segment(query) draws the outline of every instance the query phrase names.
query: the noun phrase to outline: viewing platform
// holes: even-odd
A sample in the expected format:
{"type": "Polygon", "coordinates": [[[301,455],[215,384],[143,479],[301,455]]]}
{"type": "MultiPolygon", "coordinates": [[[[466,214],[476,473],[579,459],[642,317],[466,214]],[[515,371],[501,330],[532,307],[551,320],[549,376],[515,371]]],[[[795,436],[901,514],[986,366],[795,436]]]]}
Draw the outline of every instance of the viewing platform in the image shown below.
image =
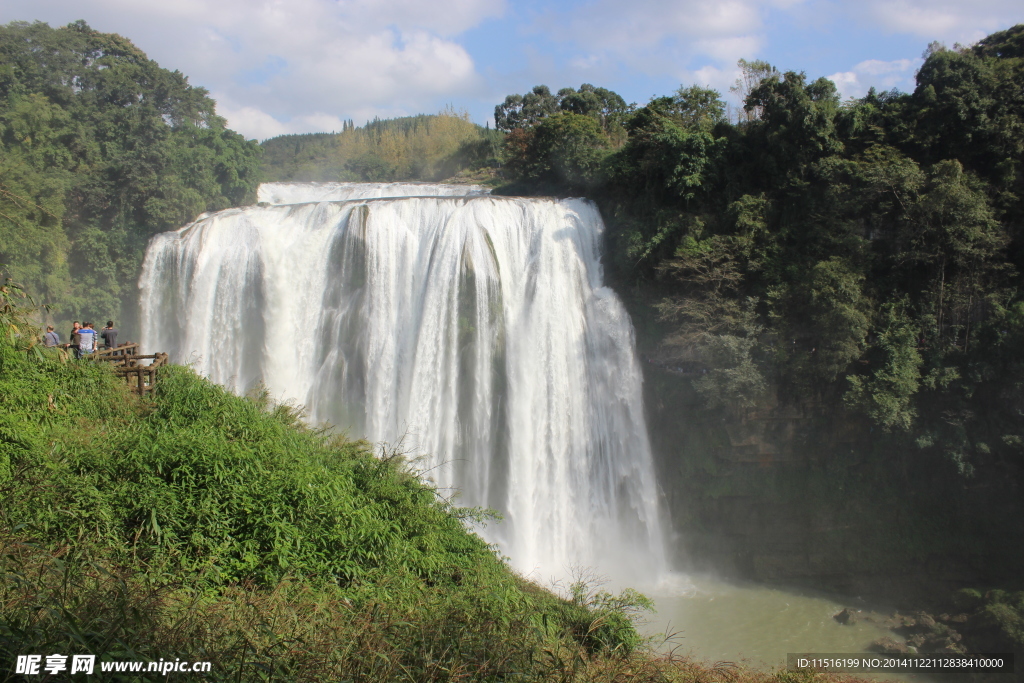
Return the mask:
{"type": "Polygon", "coordinates": [[[139,354],[140,346],[136,343],[129,343],[113,348],[106,348],[89,355],[90,359],[97,362],[105,362],[113,365],[115,373],[121,376],[127,381],[133,392],[143,396],[155,388],[159,374],[159,368],[166,366],[169,362],[168,354],[160,352],[153,354],[145,355],[139,354]]]}

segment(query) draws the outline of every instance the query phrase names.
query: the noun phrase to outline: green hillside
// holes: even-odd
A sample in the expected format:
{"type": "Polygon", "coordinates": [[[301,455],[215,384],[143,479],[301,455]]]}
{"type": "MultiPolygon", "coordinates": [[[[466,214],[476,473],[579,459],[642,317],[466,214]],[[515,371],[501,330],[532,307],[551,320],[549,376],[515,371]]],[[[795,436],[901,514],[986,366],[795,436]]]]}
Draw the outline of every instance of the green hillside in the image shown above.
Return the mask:
{"type": "MultiPolygon", "coordinates": [[[[295,409],[269,403],[265,396],[239,398],[182,367],[168,367],[153,398],[139,399],[105,365],[30,346],[37,331],[20,313],[17,287],[0,289],[0,487],[4,502],[0,511],[0,681],[21,680],[7,664],[26,653],[96,654],[104,661],[176,659],[212,661],[210,680],[570,680],[556,675],[594,657],[627,661],[641,643],[628,616],[647,601],[630,591],[616,597],[580,584],[565,601],[513,574],[489,546],[463,526],[481,513],[457,508],[411,474],[400,453],[373,454],[367,443],[347,441],[304,426],[295,409]]],[[[134,680],[111,675],[98,680],[134,680]]]]}
{"type": "Polygon", "coordinates": [[[438,181],[493,165],[501,134],[471,123],[466,115],[449,109],[437,115],[424,115],[372,121],[359,128],[349,121],[342,132],[279,136],[262,142],[264,157],[262,169],[266,181],[438,181]]]}
{"type": "Polygon", "coordinates": [[[180,227],[203,212],[251,202],[258,182],[260,147],[227,128],[204,89],[190,86],[184,74],[163,69],[124,37],[96,32],[82,21],[55,30],[44,23],[15,22],[0,27],[0,268],[28,287],[38,299],[51,305],[57,320],[121,318],[134,310],[135,286],[148,238],[159,232],[180,227]]]}

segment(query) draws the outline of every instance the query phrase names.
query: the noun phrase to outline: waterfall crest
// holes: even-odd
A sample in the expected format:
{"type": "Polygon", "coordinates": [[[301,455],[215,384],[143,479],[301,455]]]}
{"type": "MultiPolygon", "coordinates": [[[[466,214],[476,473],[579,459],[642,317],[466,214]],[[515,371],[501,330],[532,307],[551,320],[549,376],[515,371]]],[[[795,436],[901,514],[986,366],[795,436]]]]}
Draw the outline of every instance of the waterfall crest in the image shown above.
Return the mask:
{"type": "Polygon", "coordinates": [[[573,566],[590,566],[602,573],[629,577],[654,576],[665,567],[652,459],[642,410],[641,381],[630,321],[619,299],[603,284],[599,250],[603,224],[595,207],[585,200],[493,197],[480,187],[425,184],[275,183],[260,187],[261,205],[217,212],[179,230],[155,236],[149,247],[140,283],[144,348],[167,350],[177,362],[193,361],[197,370],[240,394],[263,381],[275,396],[307,405],[313,422],[327,421],[373,441],[399,442],[422,457],[418,467],[442,489],[460,490],[459,505],[493,507],[506,519],[483,530],[521,572],[564,577],[573,566]]]}

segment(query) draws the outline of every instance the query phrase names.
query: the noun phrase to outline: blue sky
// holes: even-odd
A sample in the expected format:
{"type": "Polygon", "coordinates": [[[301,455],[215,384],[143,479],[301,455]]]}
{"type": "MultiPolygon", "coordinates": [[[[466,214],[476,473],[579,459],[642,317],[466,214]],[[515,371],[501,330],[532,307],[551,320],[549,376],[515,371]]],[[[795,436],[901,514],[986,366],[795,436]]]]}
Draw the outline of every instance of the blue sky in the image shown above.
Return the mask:
{"type": "Polygon", "coordinates": [[[629,102],[640,103],[691,84],[715,87],[729,100],[738,58],[767,60],[779,68],[832,78],[845,96],[861,96],[870,86],[911,90],[922,53],[931,41],[969,44],[991,33],[1024,21],[1024,5],[1018,0],[677,0],[444,0],[177,0],[160,2],[127,0],[0,0],[0,22],[41,20],[56,26],[84,18],[94,29],[126,35],[164,67],[179,70],[210,91],[232,128],[257,139],[288,133],[340,130],[343,121],[437,112],[450,105],[484,124],[507,94],[546,84],[554,90],[587,82],[615,90],[629,102]]]}

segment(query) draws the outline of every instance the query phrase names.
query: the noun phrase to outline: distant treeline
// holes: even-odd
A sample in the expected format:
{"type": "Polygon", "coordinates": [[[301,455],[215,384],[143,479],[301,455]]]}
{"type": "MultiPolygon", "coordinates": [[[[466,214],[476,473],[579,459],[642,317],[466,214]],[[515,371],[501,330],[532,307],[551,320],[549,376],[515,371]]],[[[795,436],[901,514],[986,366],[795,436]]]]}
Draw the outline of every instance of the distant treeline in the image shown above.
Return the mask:
{"type": "Polygon", "coordinates": [[[498,133],[470,122],[467,114],[448,109],[437,115],[421,115],[385,120],[376,119],[358,128],[351,120],[345,122],[343,132],[280,136],[263,142],[264,155],[263,172],[267,181],[393,181],[398,180],[437,181],[452,177],[464,170],[486,165],[498,154],[501,137],[498,133]]]}
{"type": "Polygon", "coordinates": [[[42,23],[16,22],[0,27],[0,269],[22,283],[41,301],[52,305],[58,318],[121,319],[123,301],[134,302],[136,282],[145,246],[152,234],[184,225],[202,212],[250,202],[258,182],[260,148],[227,128],[204,89],[191,87],[183,74],[162,69],[124,37],[96,32],[81,21],[56,29],[42,23]]]}

